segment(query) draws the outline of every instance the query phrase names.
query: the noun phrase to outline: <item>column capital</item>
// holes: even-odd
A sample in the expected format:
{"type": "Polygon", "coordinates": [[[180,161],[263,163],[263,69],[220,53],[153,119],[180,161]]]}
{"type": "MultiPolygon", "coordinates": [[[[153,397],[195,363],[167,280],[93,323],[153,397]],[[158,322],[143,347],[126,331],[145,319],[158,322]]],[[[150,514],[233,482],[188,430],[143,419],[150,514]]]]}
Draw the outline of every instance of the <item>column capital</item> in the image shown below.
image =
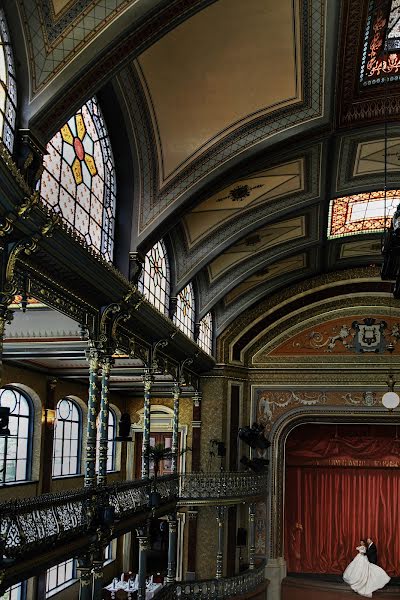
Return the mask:
{"type": "Polygon", "coordinates": [[[194,406],[197,408],[199,407],[202,399],[202,393],[198,391],[195,391],[192,397],[194,406]]]}

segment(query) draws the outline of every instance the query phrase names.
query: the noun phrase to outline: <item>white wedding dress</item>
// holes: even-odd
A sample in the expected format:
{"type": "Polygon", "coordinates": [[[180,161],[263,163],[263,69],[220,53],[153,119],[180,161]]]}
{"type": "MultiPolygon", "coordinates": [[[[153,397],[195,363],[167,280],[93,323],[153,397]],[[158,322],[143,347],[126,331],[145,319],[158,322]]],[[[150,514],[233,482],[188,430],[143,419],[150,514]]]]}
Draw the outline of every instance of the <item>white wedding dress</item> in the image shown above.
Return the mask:
{"type": "Polygon", "coordinates": [[[356,557],[351,562],[347,567],[343,575],[344,580],[357,593],[365,597],[371,598],[373,592],[384,587],[390,580],[390,578],[384,570],[379,566],[369,562],[366,553],[366,548],[362,546],[357,547],[358,553],[356,557]]]}

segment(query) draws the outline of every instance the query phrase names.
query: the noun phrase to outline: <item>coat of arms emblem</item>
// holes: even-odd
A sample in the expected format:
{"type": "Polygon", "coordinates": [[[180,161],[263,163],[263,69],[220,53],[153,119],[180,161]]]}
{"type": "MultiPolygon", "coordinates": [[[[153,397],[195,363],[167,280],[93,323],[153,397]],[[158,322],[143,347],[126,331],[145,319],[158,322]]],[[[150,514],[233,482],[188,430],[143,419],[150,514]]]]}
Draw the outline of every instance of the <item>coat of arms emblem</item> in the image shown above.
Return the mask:
{"type": "Polygon", "coordinates": [[[376,322],[376,319],[372,318],[367,318],[362,322],[354,321],[351,326],[355,330],[354,345],[355,351],[360,353],[369,352],[380,353],[384,351],[386,346],[385,342],[384,331],[388,324],[384,321],[376,322]]]}

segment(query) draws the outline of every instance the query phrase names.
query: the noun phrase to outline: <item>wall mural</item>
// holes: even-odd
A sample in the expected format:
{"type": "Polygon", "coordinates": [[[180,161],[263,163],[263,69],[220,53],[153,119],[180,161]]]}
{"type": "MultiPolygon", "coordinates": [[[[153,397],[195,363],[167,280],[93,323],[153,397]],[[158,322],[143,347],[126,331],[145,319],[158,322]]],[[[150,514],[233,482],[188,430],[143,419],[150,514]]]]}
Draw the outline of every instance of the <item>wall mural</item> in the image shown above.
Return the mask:
{"type": "Polygon", "coordinates": [[[394,352],[398,352],[400,348],[399,344],[400,338],[400,323],[388,317],[363,317],[349,317],[349,320],[338,319],[303,331],[277,347],[271,354],[288,355],[332,353],[338,354],[361,353],[367,354],[380,353],[387,351],[389,343],[394,346],[394,352]]]}
{"type": "Polygon", "coordinates": [[[293,390],[281,391],[271,390],[256,386],[253,390],[253,420],[265,427],[266,434],[268,433],[274,421],[282,414],[288,410],[300,406],[309,406],[330,404],[334,405],[357,406],[372,406],[380,404],[380,393],[371,390],[362,392],[332,391],[297,391],[293,390]]]}

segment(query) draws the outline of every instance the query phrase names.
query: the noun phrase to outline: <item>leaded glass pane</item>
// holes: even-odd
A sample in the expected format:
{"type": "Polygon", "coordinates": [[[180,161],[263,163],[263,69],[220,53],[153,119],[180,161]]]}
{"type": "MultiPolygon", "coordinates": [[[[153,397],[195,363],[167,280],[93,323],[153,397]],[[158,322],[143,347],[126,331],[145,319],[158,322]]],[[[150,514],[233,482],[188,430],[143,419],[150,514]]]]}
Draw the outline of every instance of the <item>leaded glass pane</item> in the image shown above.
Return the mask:
{"type": "Polygon", "coordinates": [[[194,334],[195,311],[194,304],[194,296],[192,284],[190,283],[177,295],[177,302],[176,311],[174,317],[174,322],[187,336],[193,338],[194,334]]]}
{"type": "Polygon", "coordinates": [[[197,342],[202,349],[206,352],[211,355],[212,353],[213,327],[212,315],[210,311],[202,318],[199,324],[199,334],[197,342]]]}
{"type": "Polygon", "coordinates": [[[139,282],[139,289],[148,300],[162,313],[168,314],[169,310],[170,283],[169,268],[167,254],[164,243],[160,239],[145,256],[145,264],[139,282]]]}
{"type": "Polygon", "coordinates": [[[379,232],[390,225],[391,218],[400,202],[400,190],[388,190],[385,197],[385,191],[371,192],[342,197],[331,200],[329,213],[328,232],[328,237],[330,238],[362,233],[379,232]]]}
{"type": "Polygon", "coordinates": [[[113,252],[116,197],[115,172],[113,157],[106,128],[96,98],[92,97],[61,128],[47,145],[47,154],[44,158],[44,171],[40,184],[41,197],[46,202],[67,221],[87,244],[102,255],[106,260],[111,261],[113,252]]]}
{"type": "Polygon", "coordinates": [[[74,475],[80,473],[81,430],[82,428],[82,421],[80,408],[74,401],[68,398],[63,398],[58,402],[56,412],[56,418],[54,430],[53,453],[53,477],[74,475]]]}
{"type": "Polygon", "coordinates": [[[0,482],[3,484],[26,481],[30,476],[30,438],[29,434],[32,424],[32,412],[31,405],[28,399],[16,389],[10,388],[0,388],[0,406],[10,408],[9,427],[10,435],[1,439],[0,470],[0,482]],[[3,465],[4,455],[5,451],[5,465],[3,465]]]}
{"type": "Polygon", "coordinates": [[[16,104],[17,100],[16,83],[14,75],[14,69],[13,58],[5,16],[3,10],[0,9],[0,136],[10,153],[13,151],[14,132],[16,115],[16,104]]]}
{"type": "Polygon", "coordinates": [[[367,24],[365,32],[360,79],[363,85],[379,84],[388,81],[398,81],[400,70],[400,0],[385,1],[377,0],[369,0],[368,5],[368,11],[367,24]]]}

